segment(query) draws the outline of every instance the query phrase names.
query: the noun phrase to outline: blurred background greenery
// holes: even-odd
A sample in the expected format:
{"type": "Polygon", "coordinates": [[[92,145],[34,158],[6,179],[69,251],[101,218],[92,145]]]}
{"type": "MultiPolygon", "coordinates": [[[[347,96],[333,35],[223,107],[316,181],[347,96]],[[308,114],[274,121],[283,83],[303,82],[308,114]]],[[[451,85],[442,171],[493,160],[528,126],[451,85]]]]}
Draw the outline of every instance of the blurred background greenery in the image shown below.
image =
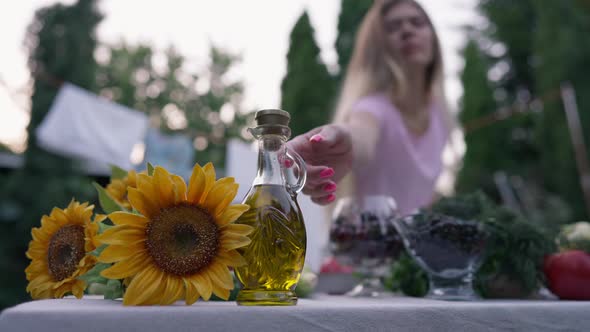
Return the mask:
{"type": "MultiPolygon", "coordinates": [[[[566,81],[572,84],[576,92],[585,140],[590,143],[590,79],[585,70],[590,64],[590,4],[584,0],[478,0],[476,9],[481,18],[475,25],[461,27],[468,40],[462,52],[465,65],[460,77],[465,91],[459,105],[458,116],[464,129],[466,151],[455,187],[456,193],[466,193],[480,189],[500,203],[505,199],[499,189],[499,179],[515,192],[519,204],[513,207],[542,229],[554,235],[559,225],[588,218],[569,132],[559,92],[560,85],[566,81]],[[520,110],[506,119],[482,124],[480,120],[495,114],[502,108],[520,110]]],[[[25,45],[29,55],[28,62],[34,86],[31,103],[27,150],[23,153],[24,163],[16,168],[4,168],[0,173],[0,309],[28,299],[24,270],[28,262],[24,255],[30,238],[30,228],[38,225],[42,215],[49,213],[54,206],[64,207],[72,197],[95,202],[96,198],[90,182],[97,179],[82,173],[76,162],[44,151],[35,144],[35,130],[48,111],[60,82],[66,81],[148,114],[152,123],[163,131],[185,134],[193,140],[202,137],[207,143],[195,157],[197,162],[213,161],[219,169],[224,167],[226,142],[232,138],[247,140],[244,130],[252,121],[252,112],[242,106],[244,83],[228,75],[241,58],[212,44],[206,65],[195,72],[182,65],[187,59],[173,47],[166,49],[164,66],[154,66],[156,51],[148,44],[105,44],[96,39],[96,28],[103,18],[97,7],[98,0],[79,0],[71,5],[55,4],[38,10],[26,33],[25,45]],[[232,117],[221,116],[222,109],[232,109],[232,117]],[[196,86],[204,79],[206,88],[196,86]]],[[[298,134],[329,121],[345,68],[350,58],[356,31],[372,0],[341,0],[335,45],[339,70],[328,68],[319,55],[320,51],[308,13],[304,11],[292,29],[287,57],[287,71],[281,85],[281,107],[292,112],[294,133],[298,134]]],[[[7,147],[0,145],[0,152],[10,152],[7,147]]]]}

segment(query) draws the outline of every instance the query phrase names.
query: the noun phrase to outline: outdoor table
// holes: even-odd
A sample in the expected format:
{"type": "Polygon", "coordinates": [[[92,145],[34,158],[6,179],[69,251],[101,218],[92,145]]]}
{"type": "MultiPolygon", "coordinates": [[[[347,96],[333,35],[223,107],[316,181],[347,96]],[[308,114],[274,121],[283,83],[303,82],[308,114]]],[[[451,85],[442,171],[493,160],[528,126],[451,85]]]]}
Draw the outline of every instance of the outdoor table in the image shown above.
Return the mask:
{"type": "Polygon", "coordinates": [[[387,298],[353,298],[341,296],[318,295],[311,299],[300,299],[297,306],[283,307],[249,307],[239,306],[234,302],[198,302],[191,306],[186,306],[180,302],[172,306],[124,307],[121,301],[104,300],[93,296],[79,300],[72,298],[27,302],[5,310],[0,316],[0,332],[59,331],[65,332],[118,331],[288,331],[432,331],[481,331],[500,330],[523,331],[590,331],[590,302],[513,300],[485,300],[473,302],[451,302],[395,296],[387,298]]]}

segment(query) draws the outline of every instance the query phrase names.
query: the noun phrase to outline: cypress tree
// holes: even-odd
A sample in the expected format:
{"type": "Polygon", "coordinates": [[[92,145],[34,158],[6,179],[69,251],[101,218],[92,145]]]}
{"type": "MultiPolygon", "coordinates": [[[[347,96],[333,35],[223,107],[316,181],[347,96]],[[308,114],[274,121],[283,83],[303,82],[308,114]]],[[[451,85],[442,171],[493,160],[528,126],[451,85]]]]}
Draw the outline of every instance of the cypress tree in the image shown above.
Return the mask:
{"type": "Polygon", "coordinates": [[[26,282],[24,271],[28,263],[25,253],[31,237],[30,232],[32,227],[39,227],[41,216],[49,213],[53,207],[65,207],[73,197],[81,201],[94,201],[94,192],[88,178],[75,172],[73,161],[48,153],[37,146],[35,130],[45,117],[62,81],[70,82],[87,89],[93,89],[96,65],[93,54],[96,46],[95,30],[102,17],[98,11],[94,0],[80,0],[72,5],[57,4],[38,10],[27,32],[25,44],[29,52],[29,62],[34,90],[31,101],[31,119],[28,129],[28,146],[25,156],[25,166],[14,173],[4,181],[0,195],[0,268],[3,272],[0,276],[0,282],[3,286],[0,290],[0,308],[16,304],[28,298],[25,292],[26,282]]]}
{"type": "Polygon", "coordinates": [[[314,38],[314,31],[307,12],[303,12],[290,33],[290,44],[287,56],[287,72],[282,82],[281,88],[282,96],[281,108],[291,113],[292,118],[290,126],[294,136],[301,134],[313,128],[329,122],[333,103],[334,89],[334,81],[320,56],[320,50],[314,38]]]}

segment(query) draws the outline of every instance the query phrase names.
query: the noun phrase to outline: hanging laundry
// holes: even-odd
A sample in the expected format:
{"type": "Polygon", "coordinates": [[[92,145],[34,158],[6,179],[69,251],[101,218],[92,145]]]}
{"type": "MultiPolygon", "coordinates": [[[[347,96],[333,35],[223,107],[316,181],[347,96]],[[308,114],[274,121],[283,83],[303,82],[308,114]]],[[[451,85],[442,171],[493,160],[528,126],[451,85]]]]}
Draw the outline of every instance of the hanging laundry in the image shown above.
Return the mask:
{"type": "Polygon", "coordinates": [[[131,152],[135,144],[142,142],[149,124],[147,116],[140,112],[112,102],[71,84],[64,82],[48,113],[36,132],[38,144],[45,149],[54,153],[70,157],[85,159],[105,164],[113,164],[125,169],[132,169],[130,158],[131,152]]]}

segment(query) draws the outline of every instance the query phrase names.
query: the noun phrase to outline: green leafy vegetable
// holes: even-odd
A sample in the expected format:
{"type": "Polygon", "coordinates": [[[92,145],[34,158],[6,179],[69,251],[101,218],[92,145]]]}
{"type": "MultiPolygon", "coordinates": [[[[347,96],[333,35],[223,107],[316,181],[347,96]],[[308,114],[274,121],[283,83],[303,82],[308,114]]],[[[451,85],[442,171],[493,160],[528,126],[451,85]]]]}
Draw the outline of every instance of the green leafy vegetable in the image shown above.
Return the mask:
{"type": "Polygon", "coordinates": [[[400,291],[407,295],[415,297],[424,297],[428,291],[429,287],[428,279],[426,274],[412,259],[407,253],[403,253],[391,266],[390,276],[385,278],[384,285],[386,288],[395,292],[400,291]]]}

